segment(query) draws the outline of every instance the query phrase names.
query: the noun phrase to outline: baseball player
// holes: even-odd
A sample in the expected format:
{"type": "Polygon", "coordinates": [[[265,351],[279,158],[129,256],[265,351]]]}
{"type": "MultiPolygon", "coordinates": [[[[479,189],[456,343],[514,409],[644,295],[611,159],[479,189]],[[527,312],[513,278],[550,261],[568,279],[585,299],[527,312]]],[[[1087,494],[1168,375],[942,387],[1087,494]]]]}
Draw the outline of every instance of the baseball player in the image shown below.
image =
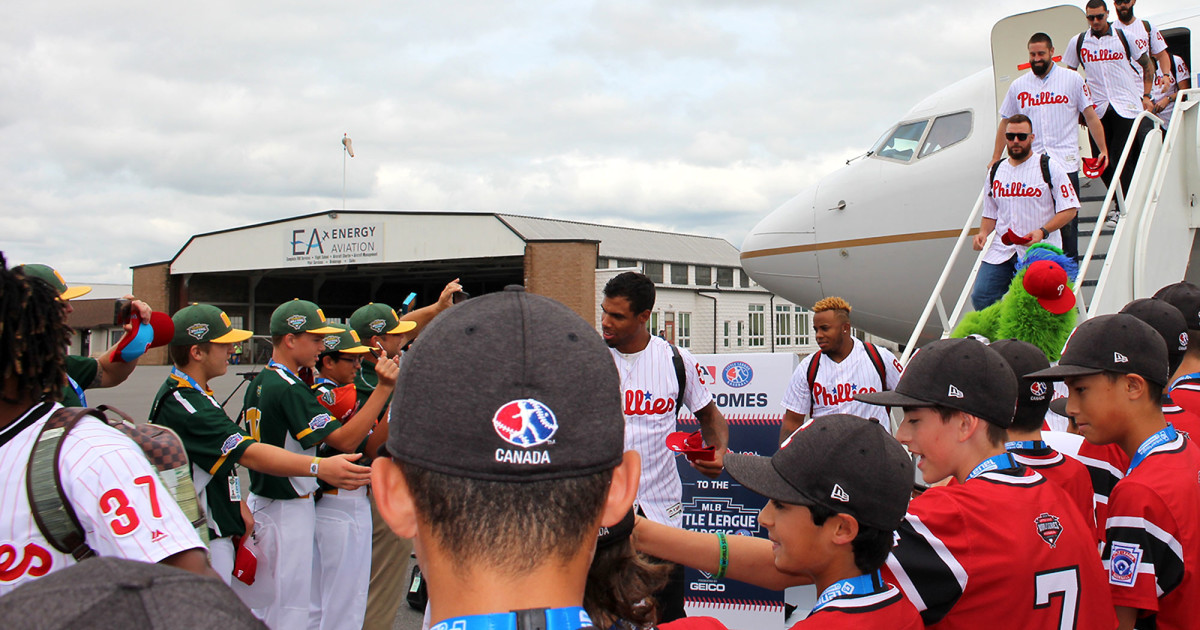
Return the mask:
{"type": "Polygon", "coordinates": [[[1152,110],[1164,123],[1164,130],[1168,128],[1173,111],[1177,93],[1182,90],[1191,89],[1190,70],[1182,58],[1176,55],[1172,55],[1174,73],[1171,66],[1162,67],[1154,60],[1156,79],[1151,97],[1154,104],[1152,110]]]}
{"type": "Polygon", "coordinates": [[[1166,286],[1155,293],[1154,297],[1175,306],[1184,316],[1187,328],[1188,341],[1186,350],[1181,360],[1172,372],[1169,391],[1173,401],[1182,408],[1200,416],[1200,287],[1186,281],[1166,286]]]}
{"type": "MultiPolygon", "coordinates": [[[[1080,163],[1078,140],[1078,120],[1083,117],[1093,141],[1098,147],[1097,157],[1106,163],[1108,151],[1103,128],[1083,78],[1076,72],[1059,68],[1054,61],[1054,49],[1051,38],[1047,34],[1039,32],[1030,37],[1027,46],[1031,71],[1019,77],[1010,85],[999,111],[1001,120],[998,126],[991,163],[999,161],[1006,146],[1005,134],[1009,117],[1022,113],[1030,119],[1034,138],[1032,148],[1033,152],[1046,154],[1058,162],[1068,176],[1074,189],[1078,192],[1080,163]]],[[[1077,257],[1077,236],[1078,216],[1062,228],[1063,249],[1068,256],[1077,257]]]]}
{"type": "MultiPolygon", "coordinates": [[[[231,581],[235,555],[236,540],[253,527],[253,520],[243,501],[243,492],[237,472],[238,464],[263,473],[282,476],[302,476],[308,472],[312,458],[271,445],[260,443],[230,419],[213,396],[208,383],[225,373],[233,344],[249,338],[252,332],[233,328],[227,315],[217,307],[204,304],[191,304],[173,315],[176,333],[168,348],[174,367],[154,398],[149,417],[151,422],[169,427],[181,437],[191,462],[194,484],[208,514],[209,546],[213,567],[227,584],[231,581]]],[[[317,476],[327,482],[353,488],[369,482],[369,468],[350,463],[359,456],[338,456],[319,460],[317,476]]]]}
{"type": "Polygon", "coordinates": [[[957,485],[933,487],[911,501],[886,565],[885,578],[899,585],[920,613],[926,625],[946,629],[993,627],[1001,614],[1006,625],[1027,629],[1114,628],[1116,623],[1093,531],[1064,489],[1018,463],[1004,446],[1017,402],[1017,380],[1012,369],[997,352],[973,339],[945,339],[928,344],[913,356],[894,391],[857,395],[868,403],[903,407],[904,419],[895,436],[915,457],[926,484],[954,476],[957,485]]]}
{"type": "MultiPolygon", "coordinates": [[[[730,454],[725,461],[732,478],[768,498],[758,520],[768,530],[769,540],[748,536],[728,536],[674,529],[640,519],[636,524],[639,551],[676,559],[707,573],[726,576],[777,591],[793,585],[814,584],[820,594],[813,612],[791,629],[920,629],[925,627],[911,602],[904,598],[899,588],[884,581],[880,570],[892,545],[894,530],[905,514],[914,473],[911,459],[876,421],[844,414],[824,416],[790,435],[772,457],[730,454]]],[[[713,619],[692,617],[661,625],[662,630],[724,629],[713,619]]]]}
{"type": "MultiPolygon", "coordinates": [[[[310,604],[309,628],[361,628],[366,609],[371,565],[372,531],[371,510],[366,488],[344,489],[323,486],[316,502],[316,529],[313,556],[312,600],[310,604]]],[[[330,324],[342,332],[327,335],[318,362],[318,373],[312,388],[319,402],[337,418],[353,423],[355,414],[361,414],[374,425],[380,416],[386,416],[386,403],[392,393],[398,368],[398,357],[381,359],[375,369],[378,384],[361,409],[355,403],[354,382],[361,360],[368,351],[354,331],[341,324],[330,324]]],[[[386,432],[372,430],[365,442],[357,451],[368,456],[376,452],[386,437],[386,432]]],[[[322,454],[334,453],[333,449],[323,445],[317,451],[322,454]]]]}
{"type": "Polygon", "coordinates": [[[1166,347],[1153,327],[1127,313],[1090,318],[1074,331],[1057,366],[1031,374],[1027,378],[1064,379],[1070,391],[1066,409],[1087,441],[1096,444],[1116,444],[1131,458],[1123,478],[1116,484],[1109,499],[1103,560],[1121,628],[1134,628],[1136,624],[1163,629],[1191,628],[1195,626],[1195,602],[1200,600],[1200,535],[1193,523],[1196,514],[1200,514],[1200,449],[1166,422],[1161,411],[1161,394],[1167,383],[1168,367],[1166,347]]]}
{"type": "MultiPolygon", "coordinates": [[[[114,387],[124,382],[136,367],[138,360],[124,361],[113,361],[110,352],[93,357],[69,355],[66,360],[67,382],[63,389],[62,404],[68,407],[87,407],[85,389],[114,387]]],[[[59,296],[60,303],[68,315],[73,311],[70,300],[91,292],[91,287],[78,285],[68,287],[62,277],[55,269],[43,264],[24,264],[16,267],[12,270],[31,278],[37,278],[51,285],[59,296]]],[[[131,306],[144,321],[149,321],[151,309],[146,303],[129,296],[124,296],[132,301],[131,306]]],[[[125,324],[126,335],[131,332],[132,324],[125,324]]]]}
{"type": "Polygon", "coordinates": [[[852,396],[857,392],[878,391],[894,388],[902,371],[899,361],[889,350],[859,340],[851,334],[850,305],[841,297],[827,297],[814,304],[813,328],[819,351],[805,358],[794,372],[782,401],[785,410],[780,437],[781,442],[805,423],[805,419],[838,413],[844,413],[876,420],[890,432],[891,424],[888,411],[884,408],[855,401],[852,396]]]}
{"type": "MultiPolygon", "coordinates": [[[[360,414],[344,425],[319,404],[307,385],[296,373],[302,367],[313,368],[324,347],[325,335],[342,332],[328,324],[322,311],[312,302],[297,299],[280,305],[273,313],[270,321],[273,349],[272,358],[251,384],[245,396],[242,416],[250,427],[250,435],[256,440],[302,454],[310,459],[309,476],[275,476],[250,470],[251,488],[248,504],[256,522],[256,534],[275,578],[275,601],[269,608],[254,610],[271,628],[300,628],[308,624],[315,531],[315,508],[313,500],[321,458],[316,456],[316,446],[322,442],[341,452],[354,452],[373,426],[375,419],[360,414]]],[[[379,392],[380,404],[387,394],[379,392]]]]}
{"type": "Polygon", "coordinates": [[[972,294],[973,307],[978,311],[999,300],[1007,291],[1016,271],[1017,258],[1031,245],[1043,241],[1062,248],[1060,229],[1075,217],[1080,205],[1075,189],[1063,168],[1054,159],[1042,159],[1042,155],[1031,150],[1035,135],[1029,118],[1021,113],[1008,118],[1005,135],[1009,158],[998,163],[985,177],[984,188],[987,192],[979,230],[973,240],[974,250],[983,250],[989,235],[996,232],[979,268],[972,294]]]}
{"type": "MultiPolygon", "coordinates": [[[[59,409],[70,330],[57,291],[50,284],[10,270],[0,254],[0,474],[5,481],[0,496],[0,596],[22,584],[77,563],[76,558],[53,547],[41,533],[30,510],[26,475],[31,451],[49,417],[59,409]]],[[[60,485],[86,533],[85,543],[100,556],[113,556],[153,563],[160,562],[212,577],[203,544],[192,525],[173,500],[139,447],[123,434],[96,419],[85,417],[63,438],[57,458],[60,485]]]]}
{"type": "MultiPolygon", "coordinates": [[[[675,369],[674,352],[678,350],[684,365],[685,384],[681,403],[692,410],[700,424],[705,444],[716,448],[714,460],[689,462],[701,473],[714,478],[720,475],[728,442],[728,427],[710,392],[700,381],[696,360],[684,349],[675,349],[662,338],[651,335],[647,326],[655,301],[655,286],[647,276],[636,272],[625,272],[614,277],[605,285],[602,306],[602,333],[619,373],[625,420],[625,446],[641,454],[642,466],[638,497],[638,507],[650,520],[675,527],[682,527],[682,484],[672,452],[666,448],[666,436],[675,430],[678,415],[679,377],[675,369]]],[[[666,591],[655,596],[660,601],[661,622],[683,617],[683,566],[676,565],[666,591]]]]}
{"type": "MultiPolygon", "coordinates": [[[[1160,66],[1169,67],[1171,61],[1165,39],[1156,27],[1145,20],[1137,20],[1134,14],[1134,6],[1137,0],[1113,0],[1114,8],[1119,19],[1111,24],[1123,32],[1135,56],[1146,54],[1160,66]]],[[[1139,66],[1137,70],[1141,71],[1143,67],[1139,66]]]]}

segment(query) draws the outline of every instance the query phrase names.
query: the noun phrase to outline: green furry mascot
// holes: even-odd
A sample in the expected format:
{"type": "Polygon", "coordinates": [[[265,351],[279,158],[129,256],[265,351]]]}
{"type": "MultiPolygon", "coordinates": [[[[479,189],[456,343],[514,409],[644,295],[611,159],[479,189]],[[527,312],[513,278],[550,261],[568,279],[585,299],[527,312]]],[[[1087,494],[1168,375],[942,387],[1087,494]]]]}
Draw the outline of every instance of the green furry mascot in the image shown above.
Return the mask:
{"type": "Polygon", "coordinates": [[[1078,273],[1078,264],[1058,248],[1043,242],[1030,247],[1017,265],[1017,272],[1006,294],[997,302],[982,310],[966,314],[950,336],[958,338],[976,334],[991,340],[1016,339],[1031,343],[1043,351],[1051,362],[1059,360],[1063,346],[1075,326],[1077,314],[1073,292],[1074,281],[1078,273]]]}

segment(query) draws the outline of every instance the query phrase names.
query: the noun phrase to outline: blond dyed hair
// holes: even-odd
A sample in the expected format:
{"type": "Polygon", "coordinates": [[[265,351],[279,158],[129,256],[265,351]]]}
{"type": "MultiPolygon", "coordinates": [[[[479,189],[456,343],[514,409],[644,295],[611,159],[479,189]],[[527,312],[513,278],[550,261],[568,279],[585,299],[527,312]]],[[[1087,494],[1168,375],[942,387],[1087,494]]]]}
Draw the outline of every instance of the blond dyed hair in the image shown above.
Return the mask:
{"type": "Polygon", "coordinates": [[[812,309],[814,313],[832,310],[843,311],[848,316],[852,309],[851,305],[847,301],[840,297],[832,296],[820,300],[814,304],[812,309]]]}

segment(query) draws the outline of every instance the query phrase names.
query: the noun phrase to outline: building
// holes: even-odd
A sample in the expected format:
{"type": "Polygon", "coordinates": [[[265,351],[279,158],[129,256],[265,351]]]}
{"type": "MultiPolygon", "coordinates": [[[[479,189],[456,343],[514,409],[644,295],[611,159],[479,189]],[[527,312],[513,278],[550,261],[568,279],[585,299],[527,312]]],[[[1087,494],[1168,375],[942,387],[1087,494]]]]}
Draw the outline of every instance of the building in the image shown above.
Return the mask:
{"type": "MultiPolygon", "coordinates": [[[[811,352],[809,312],[778,298],[751,281],[740,267],[738,250],[725,239],[508,214],[380,211],[328,211],[192,236],[171,260],[134,267],[133,292],[156,308],[172,312],[191,302],[207,302],[223,308],[239,326],[265,337],[271,311],[281,302],[299,297],[319,303],[329,318],[344,319],[366,302],[379,301],[398,307],[410,293],[416,293],[416,307],[434,302],[445,284],[457,277],[472,296],[497,291],[509,284],[524,284],[530,291],[558,299],[598,327],[602,285],[609,277],[627,269],[642,270],[657,282],[660,291],[650,327],[695,352],[811,352]]],[[[165,352],[156,348],[143,361],[165,363],[165,352]]]]}
{"type": "MultiPolygon", "coordinates": [[[[117,301],[131,293],[131,285],[125,284],[85,283],[92,288],[87,294],[70,300],[72,311],[68,317],[68,324],[74,332],[69,352],[74,355],[94,355],[108,350],[120,340],[124,333],[123,325],[115,324],[117,301]]],[[[152,304],[152,308],[162,308],[152,304]]]]}

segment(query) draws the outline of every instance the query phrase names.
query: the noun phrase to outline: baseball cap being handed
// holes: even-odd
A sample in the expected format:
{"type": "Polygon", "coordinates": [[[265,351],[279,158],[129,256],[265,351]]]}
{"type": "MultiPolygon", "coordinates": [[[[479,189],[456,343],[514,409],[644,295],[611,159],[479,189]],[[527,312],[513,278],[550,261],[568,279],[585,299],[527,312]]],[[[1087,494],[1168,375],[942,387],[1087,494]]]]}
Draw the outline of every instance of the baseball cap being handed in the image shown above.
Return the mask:
{"type": "Polygon", "coordinates": [[[279,305],[272,314],[270,321],[270,335],[300,334],[305,332],[319,334],[334,334],[342,332],[340,329],[330,326],[321,309],[313,302],[297,299],[279,305]]]}
{"type": "Polygon", "coordinates": [[[579,477],[615,468],[623,460],[625,420],[620,397],[620,381],[609,351],[592,326],[558,301],[526,292],[522,286],[508,286],[504,290],[468,300],[436,317],[417,339],[403,361],[395,389],[386,452],[395,460],[451,476],[511,483],[579,477]]]}
{"type": "Polygon", "coordinates": [[[416,322],[401,320],[394,309],[384,303],[370,303],[354,311],[349,321],[350,327],[363,339],[369,339],[372,335],[395,334],[408,332],[416,328],[416,322]]]}
{"type": "Polygon", "coordinates": [[[767,498],[798,505],[818,505],[853,516],[861,523],[886,531],[894,530],[905,514],[914,478],[913,462],[901,445],[876,422],[848,414],[836,414],[817,418],[804,428],[793,433],[773,456],[730,454],[725,457],[724,463],[729,474],[742,485],[767,498]]]}
{"type": "Polygon", "coordinates": [[[220,309],[211,305],[194,303],[176,312],[172,317],[175,329],[175,333],[169,345],[178,346],[193,345],[207,342],[216,343],[236,343],[249,339],[252,335],[251,331],[234,328],[228,315],[220,309]]]}
{"type": "Polygon", "coordinates": [[[1092,375],[1104,372],[1135,374],[1161,386],[1166,386],[1168,379],[1168,356],[1165,342],[1152,326],[1132,315],[1120,313],[1091,318],[1078,326],[1068,340],[1058,366],[1024,375],[1028,379],[1062,380],[1067,377],[1092,375]]]}
{"type": "Polygon", "coordinates": [[[368,348],[362,344],[360,339],[356,332],[346,325],[337,323],[329,323],[330,327],[337,328],[340,332],[327,334],[324,340],[324,349],[321,354],[323,355],[337,352],[353,354],[364,354],[369,352],[368,348]]]}
{"type": "Polygon", "coordinates": [[[42,264],[25,264],[17,267],[13,270],[28,277],[41,279],[51,285],[59,295],[60,299],[67,300],[77,298],[88,293],[92,290],[90,286],[75,285],[69,288],[61,275],[52,267],[42,264]]]}
{"type": "Polygon", "coordinates": [[[912,356],[895,389],[891,391],[857,394],[855,400],[877,405],[907,407],[922,407],[943,406],[971,414],[1005,429],[1011,425],[1017,402],[1017,378],[1008,364],[996,351],[973,339],[940,339],[926,345],[912,356]]]}

